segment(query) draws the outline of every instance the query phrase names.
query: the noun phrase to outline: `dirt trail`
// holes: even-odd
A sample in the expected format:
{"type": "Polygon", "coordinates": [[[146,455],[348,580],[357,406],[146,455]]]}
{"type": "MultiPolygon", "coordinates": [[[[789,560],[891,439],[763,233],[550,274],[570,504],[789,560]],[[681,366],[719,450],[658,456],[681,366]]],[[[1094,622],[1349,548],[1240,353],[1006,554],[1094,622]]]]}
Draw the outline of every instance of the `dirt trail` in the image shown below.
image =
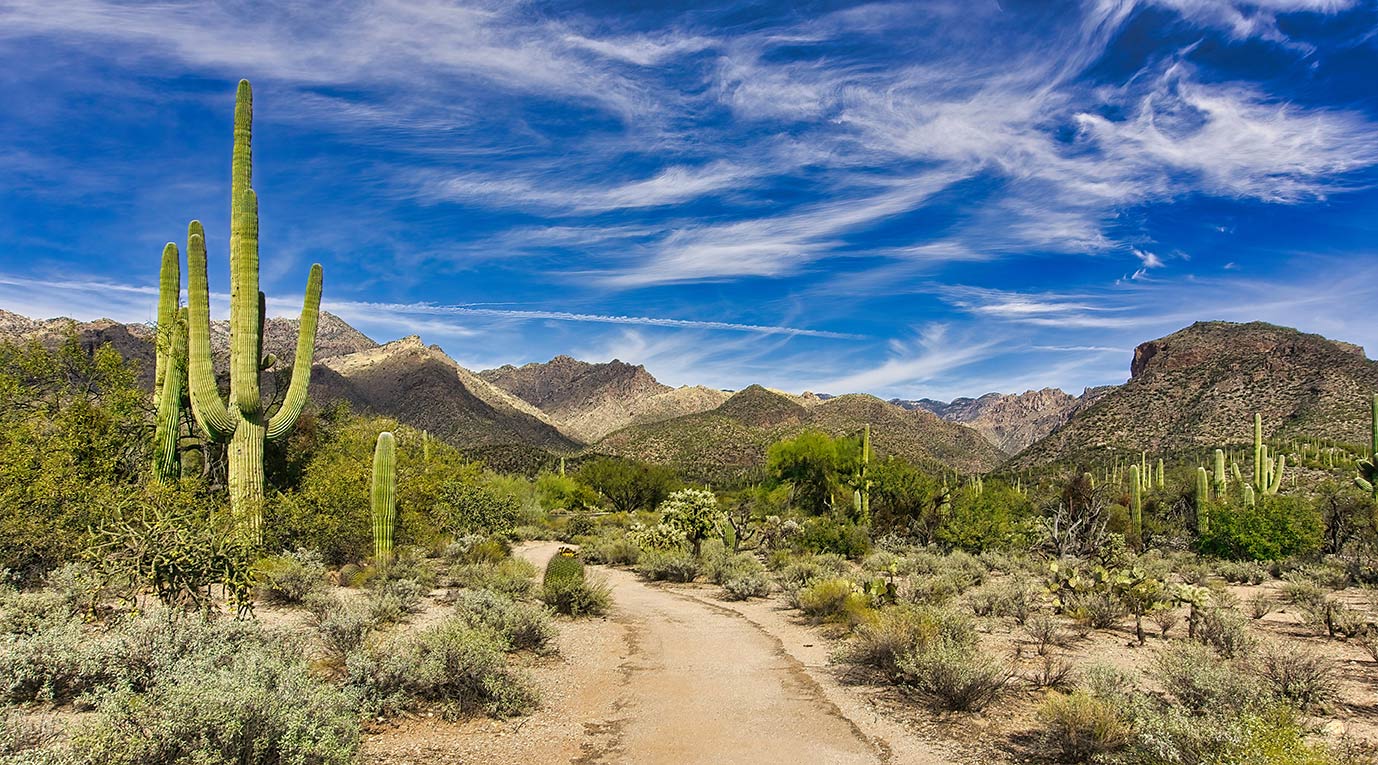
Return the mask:
{"type": "MultiPolygon", "coordinates": [[[[367,749],[375,762],[397,763],[422,762],[565,762],[581,764],[691,765],[695,763],[771,765],[908,763],[934,765],[956,761],[901,726],[874,713],[857,694],[838,685],[829,673],[819,671],[826,661],[826,646],[810,629],[793,623],[768,603],[725,604],[692,589],[665,588],[644,583],[628,571],[597,568],[590,575],[605,577],[612,590],[614,606],[609,619],[562,623],[559,660],[532,668],[544,705],[532,717],[516,721],[472,721],[456,727],[425,721],[380,737],[367,749]]],[[[560,546],[554,542],[523,546],[518,554],[541,567],[560,546]]]]}

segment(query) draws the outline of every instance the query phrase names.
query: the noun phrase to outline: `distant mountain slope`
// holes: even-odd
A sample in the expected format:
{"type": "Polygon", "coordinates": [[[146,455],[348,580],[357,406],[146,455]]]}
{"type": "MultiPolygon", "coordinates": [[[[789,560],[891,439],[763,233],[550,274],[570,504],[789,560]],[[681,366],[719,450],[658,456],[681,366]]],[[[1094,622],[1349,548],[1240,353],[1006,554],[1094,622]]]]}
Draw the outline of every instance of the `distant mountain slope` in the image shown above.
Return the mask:
{"type": "Polygon", "coordinates": [[[1199,322],[1165,337],[1136,347],[1128,383],[1103,392],[1097,400],[1074,413],[1066,423],[1016,456],[1010,464],[1019,468],[1048,462],[1085,460],[1109,450],[1169,452],[1173,450],[1248,443],[1252,437],[1252,413],[1261,412],[1268,437],[1324,437],[1365,444],[1369,425],[1369,395],[1378,391],[1378,362],[1368,360],[1361,347],[1264,323],[1199,322]]]}
{"type": "Polygon", "coordinates": [[[313,377],[313,397],[320,401],[343,399],[355,406],[395,418],[414,427],[424,429],[466,451],[497,447],[532,447],[545,450],[570,451],[579,445],[564,435],[536,408],[487,382],[455,362],[436,346],[426,346],[415,335],[374,348],[326,359],[316,366],[329,372],[321,376],[319,387],[313,377]]]}
{"type": "Polygon", "coordinates": [[[589,443],[630,424],[652,422],[712,409],[728,398],[729,393],[699,386],[672,387],[661,384],[640,365],[630,365],[618,360],[595,364],[560,355],[548,362],[527,364],[520,367],[508,365],[478,373],[481,378],[539,409],[564,432],[574,438],[589,443]]]}
{"type": "Polygon", "coordinates": [[[978,398],[959,398],[947,403],[930,399],[908,401],[896,399],[891,402],[908,409],[922,408],[948,421],[969,425],[1007,454],[1014,454],[1045,436],[1068,418],[1080,400],[1058,389],[1046,388],[1015,395],[996,393],[989,393],[978,398]]]}
{"type": "Polygon", "coordinates": [[[892,454],[932,465],[942,464],[964,471],[987,470],[999,463],[1004,456],[975,431],[958,424],[946,422],[925,411],[907,411],[870,396],[857,394],[835,397],[812,406],[805,406],[794,397],[753,385],[736,393],[716,409],[660,422],[631,426],[610,434],[589,449],[593,452],[672,465],[693,480],[725,480],[751,475],[762,467],[769,444],[812,428],[838,436],[856,434],[868,422],[872,425],[873,445],[878,454],[892,454]]]}

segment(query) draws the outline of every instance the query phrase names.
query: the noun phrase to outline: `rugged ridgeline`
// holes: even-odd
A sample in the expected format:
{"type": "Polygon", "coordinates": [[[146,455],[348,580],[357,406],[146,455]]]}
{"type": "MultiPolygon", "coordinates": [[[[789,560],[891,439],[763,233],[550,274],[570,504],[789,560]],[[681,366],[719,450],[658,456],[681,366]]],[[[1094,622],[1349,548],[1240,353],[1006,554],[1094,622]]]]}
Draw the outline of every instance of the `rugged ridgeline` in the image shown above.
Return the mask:
{"type": "Polygon", "coordinates": [[[561,354],[548,362],[527,364],[520,367],[508,365],[478,373],[479,377],[540,410],[567,435],[585,443],[592,443],[614,431],[630,425],[660,421],[713,409],[729,397],[730,393],[701,386],[671,387],[660,383],[640,365],[631,365],[617,360],[597,364],[584,362],[561,354]]]}
{"type": "Polygon", "coordinates": [[[1265,434],[1271,438],[1324,438],[1357,444],[1367,443],[1370,422],[1369,396],[1378,390],[1378,362],[1370,361],[1358,346],[1263,323],[1200,322],[1168,336],[1141,344],[1135,351],[1129,382],[1105,391],[1097,400],[1074,413],[1066,423],[1016,456],[1009,465],[1020,468],[1053,462],[1098,461],[1114,450],[1135,454],[1144,449],[1156,454],[1251,443],[1253,412],[1262,413],[1265,434]]]}
{"type": "Polygon", "coordinates": [[[1045,436],[1068,419],[1074,411],[1084,404],[1091,391],[1079,398],[1058,389],[1047,388],[1018,394],[989,393],[978,398],[959,398],[947,403],[930,399],[910,400],[892,399],[892,403],[907,409],[920,409],[928,411],[947,421],[965,424],[976,430],[1007,454],[1015,454],[1045,436]]]}
{"type": "Polygon", "coordinates": [[[313,385],[318,401],[343,400],[360,409],[391,416],[404,423],[429,432],[468,453],[480,456],[495,466],[522,470],[542,461],[548,451],[570,452],[580,445],[563,434],[541,411],[482,379],[453,360],[437,346],[427,346],[415,335],[374,348],[328,359],[317,365],[313,385]]]}
{"type": "MultiPolygon", "coordinates": [[[[318,403],[345,401],[357,410],[383,414],[426,431],[500,468],[523,469],[549,461],[549,451],[572,451],[580,445],[563,434],[542,412],[469,372],[434,346],[426,347],[414,336],[381,346],[339,318],[323,311],[320,315],[310,397],[318,403]]],[[[37,321],[0,310],[0,340],[37,340],[51,346],[73,331],[84,347],[93,348],[107,342],[139,368],[142,383],[151,389],[154,369],[154,329],[144,324],[123,324],[105,319],[82,323],[63,318],[37,321]]],[[[294,357],[297,327],[296,319],[272,318],[265,323],[264,349],[283,361],[294,357]]],[[[225,380],[228,361],[228,322],[212,322],[211,341],[217,375],[225,380]]],[[[285,363],[279,363],[263,378],[264,401],[275,402],[281,397],[289,377],[285,363]]]]}
{"type": "Polygon", "coordinates": [[[608,435],[589,449],[593,452],[676,466],[688,479],[718,481],[754,476],[764,464],[766,449],[775,441],[812,428],[836,435],[855,435],[866,422],[872,425],[873,447],[878,455],[892,454],[935,466],[940,464],[963,471],[985,471],[997,465],[1005,456],[977,432],[959,424],[946,422],[926,411],[909,411],[868,395],[845,395],[821,401],[814,397],[792,396],[753,385],[731,396],[715,409],[654,423],[630,426],[608,435]]]}

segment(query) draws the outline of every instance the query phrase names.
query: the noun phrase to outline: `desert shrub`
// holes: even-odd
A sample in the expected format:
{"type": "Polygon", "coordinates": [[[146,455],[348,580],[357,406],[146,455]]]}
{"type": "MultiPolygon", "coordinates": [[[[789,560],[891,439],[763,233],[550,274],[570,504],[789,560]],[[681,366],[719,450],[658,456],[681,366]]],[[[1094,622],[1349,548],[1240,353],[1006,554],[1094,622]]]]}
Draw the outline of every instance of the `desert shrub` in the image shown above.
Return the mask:
{"type": "Polygon", "coordinates": [[[991,656],[969,645],[947,640],[938,640],[929,645],[904,654],[897,660],[897,668],[902,686],[924,699],[935,708],[948,711],[978,711],[997,698],[1006,686],[1013,674],[1009,667],[1000,664],[991,656]]]}
{"type": "Polygon", "coordinates": [[[1199,538],[1198,543],[1202,552],[1224,558],[1240,560],[1273,560],[1312,553],[1320,549],[1324,527],[1320,513],[1305,498],[1279,495],[1259,497],[1255,505],[1249,506],[1229,504],[1219,505],[1212,509],[1209,530],[1199,538]]]}
{"type": "Polygon", "coordinates": [[[352,653],[346,663],[346,686],[357,693],[363,710],[370,715],[389,716],[420,709],[434,703],[447,719],[480,710],[495,716],[519,715],[530,711],[536,703],[536,693],[527,680],[507,667],[505,658],[506,644],[502,637],[491,630],[473,628],[457,617],[452,617],[418,633],[401,636],[385,645],[352,653]]]}
{"type": "Polygon", "coordinates": [[[1242,655],[1250,650],[1254,642],[1247,628],[1247,619],[1236,610],[1224,608],[1208,608],[1200,612],[1196,629],[1196,639],[1213,648],[1222,656],[1230,658],[1242,655]]]}
{"type": "Polygon", "coordinates": [[[1056,617],[1045,611],[1041,611],[1032,615],[1024,624],[1024,630],[1034,642],[1037,652],[1041,655],[1045,655],[1054,647],[1065,647],[1071,644],[1073,636],[1061,623],[1056,617]]]}
{"type": "Polygon", "coordinates": [[[68,600],[59,593],[45,589],[36,591],[12,592],[0,596],[0,634],[29,635],[42,629],[51,622],[68,620],[74,613],[68,600]]]}
{"type": "Polygon", "coordinates": [[[1278,601],[1272,596],[1265,592],[1260,592],[1248,600],[1249,614],[1250,618],[1254,620],[1259,620],[1265,617],[1276,609],[1278,605],[1278,601]]]}
{"type": "Polygon", "coordinates": [[[1222,577],[1228,582],[1239,584],[1256,585],[1260,584],[1268,579],[1269,573],[1267,567],[1260,563],[1253,561],[1222,561],[1218,564],[1217,569],[1222,577]]]}
{"type": "Polygon", "coordinates": [[[903,596],[914,603],[932,605],[943,605],[950,602],[963,592],[962,580],[946,575],[922,576],[908,582],[903,596]]]}
{"type": "Polygon", "coordinates": [[[775,569],[783,587],[797,590],[813,580],[843,574],[847,569],[846,560],[834,555],[799,555],[787,552],[779,552],[772,555],[769,561],[770,568],[775,569]]]}
{"type": "Polygon", "coordinates": [[[619,565],[634,565],[638,560],[642,549],[626,534],[618,533],[616,534],[603,534],[584,539],[580,547],[580,554],[586,562],[594,564],[619,565]]]}
{"type": "Polygon", "coordinates": [[[375,624],[392,624],[401,622],[420,610],[425,589],[422,585],[411,579],[398,579],[384,582],[369,592],[368,602],[371,618],[375,624]]]}
{"type": "Polygon", "coordinates": [[[1034,667],[1025,677],[1035,689],[1064,689],[1071,685],[1074,675],[1074,668],[1071,662],[1065,656],[1049,653],[1044,653],[1034,667]]]}
{"type": "Polygon", "coordinates": [[[462,476],[446,482],[437,489],[433,513],[441,528],[453,535],[460,536],[467,534],[506,535],[516,525],[519,503],[515,498],[484,481],[478,480],[471,476],[462,476]]]}
{"type": "Polygon", "coordinates": [[[858,559],[864,557],[871,549],[869,529],[846,518],[827,516],[808,518],[802,525],[800,533],[794,543],[803,551],[824,554],[833,554],[850,559],[858,559]]]}
{"type": "Polygon", "coordinates": [[[1288,706],[1280,704],[1248,709],[1235,714],[1195,714],[1178,707],[1157,708],[1146,707],[1134,716],[1135,733],[1130,761],[1152,765],[1175,763],[1267,763],[1271,765],[1340,765],[1322,745],[1308,743],[1306,727],[1295,711],[1288,706]]]}
{"type": "Polygon", "coordinates": [[[304,601],[309,594],[324,587],[326,570],[319,554],[305,549],[300,549],[292,553],[264,558],[256,566],[257,591],[262,598],[271,602],[296,604],[304,601]]]}
{"type": "Polygon", "coordinates": [[[950,608],[932,607],[900,604],[878,610],[873,618],[859,625],[854,632],[854,637],[835,652],[834,660],[877,669],[887,673],[895,672],[900,657],[907,653],[926,648],[940,641],[963,645],[972,645],[975,641],[975,631],[969,619],[950,608]]]}
{"type": "Polygon", "coordinates": [[[16,711],[8,708],[0,708],[0,762],[4,765],[35,762],[35,758],[42,757],[41,749],[58,737],[58,732],[50,725],[45,725],[43,721],[32,720],[16,711]]]}
{"type": "Polygon", "coordinates": [[[517,602],[506,596],[486,590],[466,590],[458,593],[455,606],[460,618],[471,627],[485,627],[491,629],[503,637],[513,649],[539,650],[546,648],[557,634],[548,610],[535,604],[517,602]]]}
{"type": "Polygon", "coordinates": [[[449,582],[452,586],[471,589],[487,589],[517,598],[527,596],[535,590],[536,567],[529,562],[518,558],[508,558],[495,565],[485,564],[468,564],[451,568],[449,575],[449,582]]]}
{"type": "Polygon", "coordinates": [[[1149,619],[1159,628],[1159,637],[1166,639],[1171,631],[1181,620],[1181,612],[1170,603],[1161,603],[1156,607],[1150,610],[1148,614],[1149,619]]]}
{"type": "Polygon", "coordinates": [[[1084,689],[1078,689],[1068,694],[1052,693],[1038,709],[1037,717],[1042,726],[1042,736],[1048,748],[1060,762],[1075,763],[1086,763],[1124,748],[1131,740],[1132,729],[1126,715],[1113,701],[1099,697],[1084,689]]]}
{"type": "Polygon", "coordinates": [[[763,568],[762,570],[736,573],[723,581],[723,597],[728,600],[746,600],[752,598],[766,597],[771,592],[771,583],[763,568]]]}
{"type": "Polygon", "coordinates": [[[1305,566],[1297,573],[1324,589],[1337,591],[1346,589],[1353,584],[1355,576],[1353,570],[1344,562],[1332,558],[1328,558],[1321,563],[1305,566]]]}
{"type": "Polygon", "coordinates": [[[341,661],[352,652],[360,648],[375,625],[373,610],[366,602],[356,599],[347,599],[333,593],[313,595],[306,601],[312,615],[312,620],[327,656],[333,660],[341,661]]]}
{"type": "Polygon", "coordinates": [[[1285,576],[1281,591],[1281,597],[1284,602],[1291,605],[1304,606],[1324,601],[1326,595],[1322,588],[1309,579],[1293,571],[1285,576]]]}
{"type": "Polygon", "coordinates": [[[1129,613],[1123,601],[1108,589],[1095,589],[1090,591],[1076,593],[1069,598],[1067,612],[1077,622],[1092,629],[1109,629],[1115,626],[1129,613]]]}
{"type": "Polygon", "coordinates": [[[478,535],[465,535],[446,545],[443,551],[443,557],[452,564],[497,564],[511,556],[511,546],[507,541],[501,538],[478,535]]]}
{"type": "Polygon", "coordinates": [[[1360,634],[1368,629],[1363,613],[1349,608],[1337,599],[1323,596],[1319,601],[1304,603],[1298,607],[1304,622],[1318,635],[1333,638],[1352,636],[1360,634]]]}
{"type": "Polygon", "coordinates": [[[543,585],[542,596],[544,602],[559,613],[575,617],[584,616],[600,616],[606,613],[611,604],[611,591],[607,584],[597,579],[586,579],[558,578],[543,585]]]}
{"type": "Polygon", "coordinates": [[[1267,646],[1254,657],[1251,663],[1256,674],[1263,680],[1265,687],[1274,696],[1296,704],[1301,710],[1309,710],[1320,706],[1334,698],[1338,692],[1338,678],[1334,662],[1328,658],[1310,651],[1273,644],[1267,646]]]}
{"type": "Polygon", "coordinates": [[[850,599],[864,599],[855,589],[853,582],[848,579],[838,577],[815,580],[801,589],[797,597],[800,609],[807,615],[820,618],[833,618],[843,615],[850,599]]]}
{"type": "Polygon", "coordinates": [[[420,586],[424,591],[428,591],[435,586],[438,576],[434,562],[427,557],[426,550],[420,547],[410,545],[397,549],[393,558],[387,566],[373,569],[369,582],[373,584],[397,580],[409,580],[420,586]]]}
{"type": "Polygon", "coordinates": [[[1200,712],[1244,709],[1261,698],[1261,689],[1254,679],[1217,654],[1209,646],[1187,642],[1170,645],[1159,650],[1154,659],[1153,674],[1165,691],[1172,695],[1182,706],[1194,712],[1200,712]]]}
{"type": "Polygon", "coordinates": [[[166,666],[146,692],[121,687],[100,698],[95,720],[74,734],[74,744],[90,761],[120,765],[172,765],[186,762],[273,765],[280,763],[318,763],[322,765],[345,765],[354,762],[360,736],[352,697],[315,676],[294,647],[277,642],[250,650],[196,652],[166,666]]]}
{"type": "MultiPolygon", "coordinates": [[[[75,614],[94,614],[100,602],[107,593],[106,580],[95,567],[85,561],[72,561],[64,564],[48,573],[45,578],[46,591],[51,592],[65,604],[69,612],[75,614]]],[[[0,603],[4,593],[0,590],[0,603]]]]}
{"type": "Polygon", "coordinates": [[[691,553],[684,551],[648,551],[641,555],[636,566],[638,573],[653,581],[692,582],[699,574],[699,562],[691,553]]]}

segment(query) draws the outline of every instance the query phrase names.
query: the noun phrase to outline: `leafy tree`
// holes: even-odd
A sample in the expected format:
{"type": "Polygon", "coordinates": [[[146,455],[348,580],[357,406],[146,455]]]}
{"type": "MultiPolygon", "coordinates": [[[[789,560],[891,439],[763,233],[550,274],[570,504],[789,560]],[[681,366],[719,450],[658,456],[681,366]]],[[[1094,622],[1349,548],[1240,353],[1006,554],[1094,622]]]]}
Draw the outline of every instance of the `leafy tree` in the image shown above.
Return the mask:
{"type": "Polygon", "coordinates": [[[687,488],[673,492],[659,508],[662,513],[662,523],[683,533],[692,546],[695,556],[699,554],[702,541],[718,530],[724,517],[716,496],[712,491],[701,489],[687,488]]]}
{"type": "Polygon", "coordinates": [[[55,348],[49,349],[35,342],[20,344],[0,343],[0,567],[29,572],[48,568],[75,556],[83,547],[86,530],[110,515],[111,509],[136,492],[150,470],[151,419],[149,395],[138,387],[135,371],[110,347],[85,348],[74,334],[70,334],[55,348]]]}
{"type": "Polygon", "coordinates": [[[630,512],[641,509],[652,509],[665,499],[676,483],[673,472],[665,467],[609,458],[599,458],[583,465],[578,472],[579,479],[596,490],[616,512],[630,512]]]}
{"type": "Polygon", "coordinates": [[[547,472],[539,475],[536,480],[536,493],[541,506],[549,510],[583,510],[597,507],[599,500],[598,492],[575,476],[547,472]]]}
{"type": "Polygon", "coordinates": [[[771,444],[767,453],[767,474],[774,481],[788,483],[792,488],[791,504],[809,513],[820,514],[832,510],[834,492],[840,487],[844,469],[849,465],[848,446],[820,431],[806,431],[793,438],[771,444]]]}
{"type": "Polygon", "coordinates": [[[439,523],[444,530],[456,536],[475,533],[491,535],[511,532],[516,520],[519,504],[512,496],[501,492],[472,475],[455,477],[441,486],[435,505],[435,512],[439,523]]]}
{"type": "Polygon", "coordinates": [[[1320,512],[1304,498],[1292,495],[1259,496],[1253,506],[1230,503],[1212,505],[1208,531],[1197,540],[1201,551],[1224,558],[1252,560],[1273,560],[1316,552],[1321,548],[1325,530],[1320,512]]]}
{"type": "Polygon", "coordinates": [[[1031,531],[1028,521],[1032,514],[1032,507],[1028,499],[1004,482],[988,481],[980,492],[967,487],[953,493],[950,514],[940,520],[934,539],[941,544],[972,552],[978,552],[988,549],[1006,549],[1025,544],[1031,531]]]}
{"type": "Polygon", "coordinates": [[[938,481],[910,463],[902,459],[893,458],[873,463],[867,474],[872,484],[870,503],[874,528],[892,531],[915,538],[924,543],[932,541],[941,519],[938,511],[942,501],[942,489],[938,481]]]}

